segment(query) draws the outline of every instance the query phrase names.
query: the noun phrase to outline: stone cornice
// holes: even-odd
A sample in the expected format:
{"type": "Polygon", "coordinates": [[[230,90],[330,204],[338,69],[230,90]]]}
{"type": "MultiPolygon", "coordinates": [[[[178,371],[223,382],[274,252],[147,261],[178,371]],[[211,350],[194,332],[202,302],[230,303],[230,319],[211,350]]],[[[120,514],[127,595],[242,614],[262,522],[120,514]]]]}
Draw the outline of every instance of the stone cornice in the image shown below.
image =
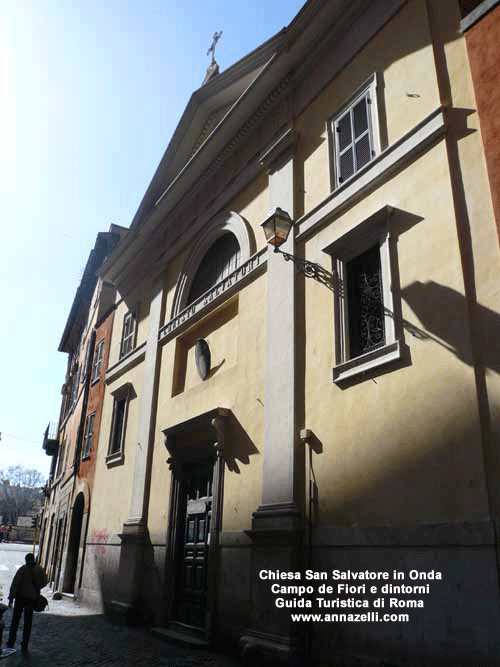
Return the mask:
{"type": "Polygon", "coordinates": [[[259,160],[263,168],[269,173],[275,170],[278,163],[294,149],[298,139],[298,135],[291,127],[287,127],[275,141],[260,155],[259,160]]]}

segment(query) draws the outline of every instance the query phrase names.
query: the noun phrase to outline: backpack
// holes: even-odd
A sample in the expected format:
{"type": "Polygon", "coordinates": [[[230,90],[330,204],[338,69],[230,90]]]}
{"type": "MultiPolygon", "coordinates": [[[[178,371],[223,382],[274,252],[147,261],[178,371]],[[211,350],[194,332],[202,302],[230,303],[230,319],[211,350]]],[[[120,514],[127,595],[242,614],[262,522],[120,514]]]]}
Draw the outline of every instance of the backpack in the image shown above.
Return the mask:
{"type": "Polygon", "coordinates": [[[39,612],[43,612],[48,606],[48,602],[47,598],[40,594],[39,595],[34,604],[34,611],[39,612]]]}

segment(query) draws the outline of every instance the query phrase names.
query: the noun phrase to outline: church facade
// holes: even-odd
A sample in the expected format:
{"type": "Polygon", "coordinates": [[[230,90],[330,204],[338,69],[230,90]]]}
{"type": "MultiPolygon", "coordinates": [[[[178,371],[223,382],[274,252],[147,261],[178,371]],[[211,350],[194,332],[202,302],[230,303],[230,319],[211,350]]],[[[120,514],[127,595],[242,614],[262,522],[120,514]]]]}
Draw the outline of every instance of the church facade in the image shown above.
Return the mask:
{"type": "Polygon", "coordinates": [[[93,486],[79,596],[119,618],[241,651],[250,665],[265,658],[285,664],[360,664],[457,665],[461,659],[491,665],[499,652],[498,563],[500,368],[496,342],[499,322],[499,249],[465,41],[459,30],[461,15],[456,0],[309,1],[285,29],[221,74],[216,67],[191,98],[128,231],[98,272],[116,291],[93,486]],[[383,585],[412,587],[412,593],[383,593],[383,585]]]}

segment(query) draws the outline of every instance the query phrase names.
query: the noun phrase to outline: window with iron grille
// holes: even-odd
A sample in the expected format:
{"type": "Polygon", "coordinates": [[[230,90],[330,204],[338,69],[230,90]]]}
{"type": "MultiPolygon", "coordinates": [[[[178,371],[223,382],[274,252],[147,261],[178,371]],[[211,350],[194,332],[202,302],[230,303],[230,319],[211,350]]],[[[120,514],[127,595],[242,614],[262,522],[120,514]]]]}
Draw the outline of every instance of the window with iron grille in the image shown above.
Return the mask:
{"type": "Polygon", "coordinates": [[[362,377],[367,371],[401,358],[401,313],[399,292],[392,267],[397,265],[396,245],[391,236],[389,220],[392,209],[387,205],[337,239],[327,250],[332,256],[333,271],[337,278],[334,297],[335,351],[335,366],[333,370],[334,382],[342,382],[358,375],[362,377]]]}
{"type": "Polygon", "coordinates": [[[102,340],[97,343],[95,350],[93,363],[91,380],[95,381],[99,379],[102,365],[103,361],[104,345],[104,340],[102,340]]]}
{"type": "Polygon", "coordinates": [[[135,346],[136,322],[136,317],[134,312],[131,311],[126,313],[123,320],[122,337],[120,352],[120,358],[129,353],[135,346]]]}
{"type": "Polygon", "coordinates": [[[348,353],[349,358],[353,358],[384,345],[385,341],[384,312],[380,255],[380,246],[376,245],[355,258],[346,263],[347,319],[349,348],[348,353]]]}
{"type": "Polygon", "coordinates": [[[82,459],[87,458],[90,454],[93,445],[94,429],[95,416],[95,412],[87,416],[85,425],[83,442],[82,453],[82,459]]]}
{"type": "Polygon", "coordinates": [[[332,185],[335,189],[340,186],[371,161],[380,151],[379,129],[378,128],[377,79],[375,74],[355,95],[330,121],[330,132],[332,163],[332,185]]]}

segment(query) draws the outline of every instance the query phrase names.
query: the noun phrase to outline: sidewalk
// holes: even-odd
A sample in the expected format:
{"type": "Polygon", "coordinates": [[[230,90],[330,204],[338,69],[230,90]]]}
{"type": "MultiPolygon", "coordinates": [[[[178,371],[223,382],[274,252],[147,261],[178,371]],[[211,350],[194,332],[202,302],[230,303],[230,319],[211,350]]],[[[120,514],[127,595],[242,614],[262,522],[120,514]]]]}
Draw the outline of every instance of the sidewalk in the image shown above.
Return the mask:
{"type": "MultiPolygon", "coordinates": [[[[0,660],[0,667],[84,667],[105,667],[109,666],[130,667],[240,667],[240,663],[232,658],[202,650],[187,649],[171,645],[155,637],[145,630],[113,625],[106,621],[104,617],[93,610],[67,599],[56,601],[46,594],[49,601],[49,609],[44,612],[34,614],[32,634],[28,653],[22,653],[20,649],[22,634],[22,621],[19,628],[16,645],[17,653],[0,660]]],[[[12,611],[8,610],[4,615],[5,627],[3,645],[5,647],[12,611]]]]}

